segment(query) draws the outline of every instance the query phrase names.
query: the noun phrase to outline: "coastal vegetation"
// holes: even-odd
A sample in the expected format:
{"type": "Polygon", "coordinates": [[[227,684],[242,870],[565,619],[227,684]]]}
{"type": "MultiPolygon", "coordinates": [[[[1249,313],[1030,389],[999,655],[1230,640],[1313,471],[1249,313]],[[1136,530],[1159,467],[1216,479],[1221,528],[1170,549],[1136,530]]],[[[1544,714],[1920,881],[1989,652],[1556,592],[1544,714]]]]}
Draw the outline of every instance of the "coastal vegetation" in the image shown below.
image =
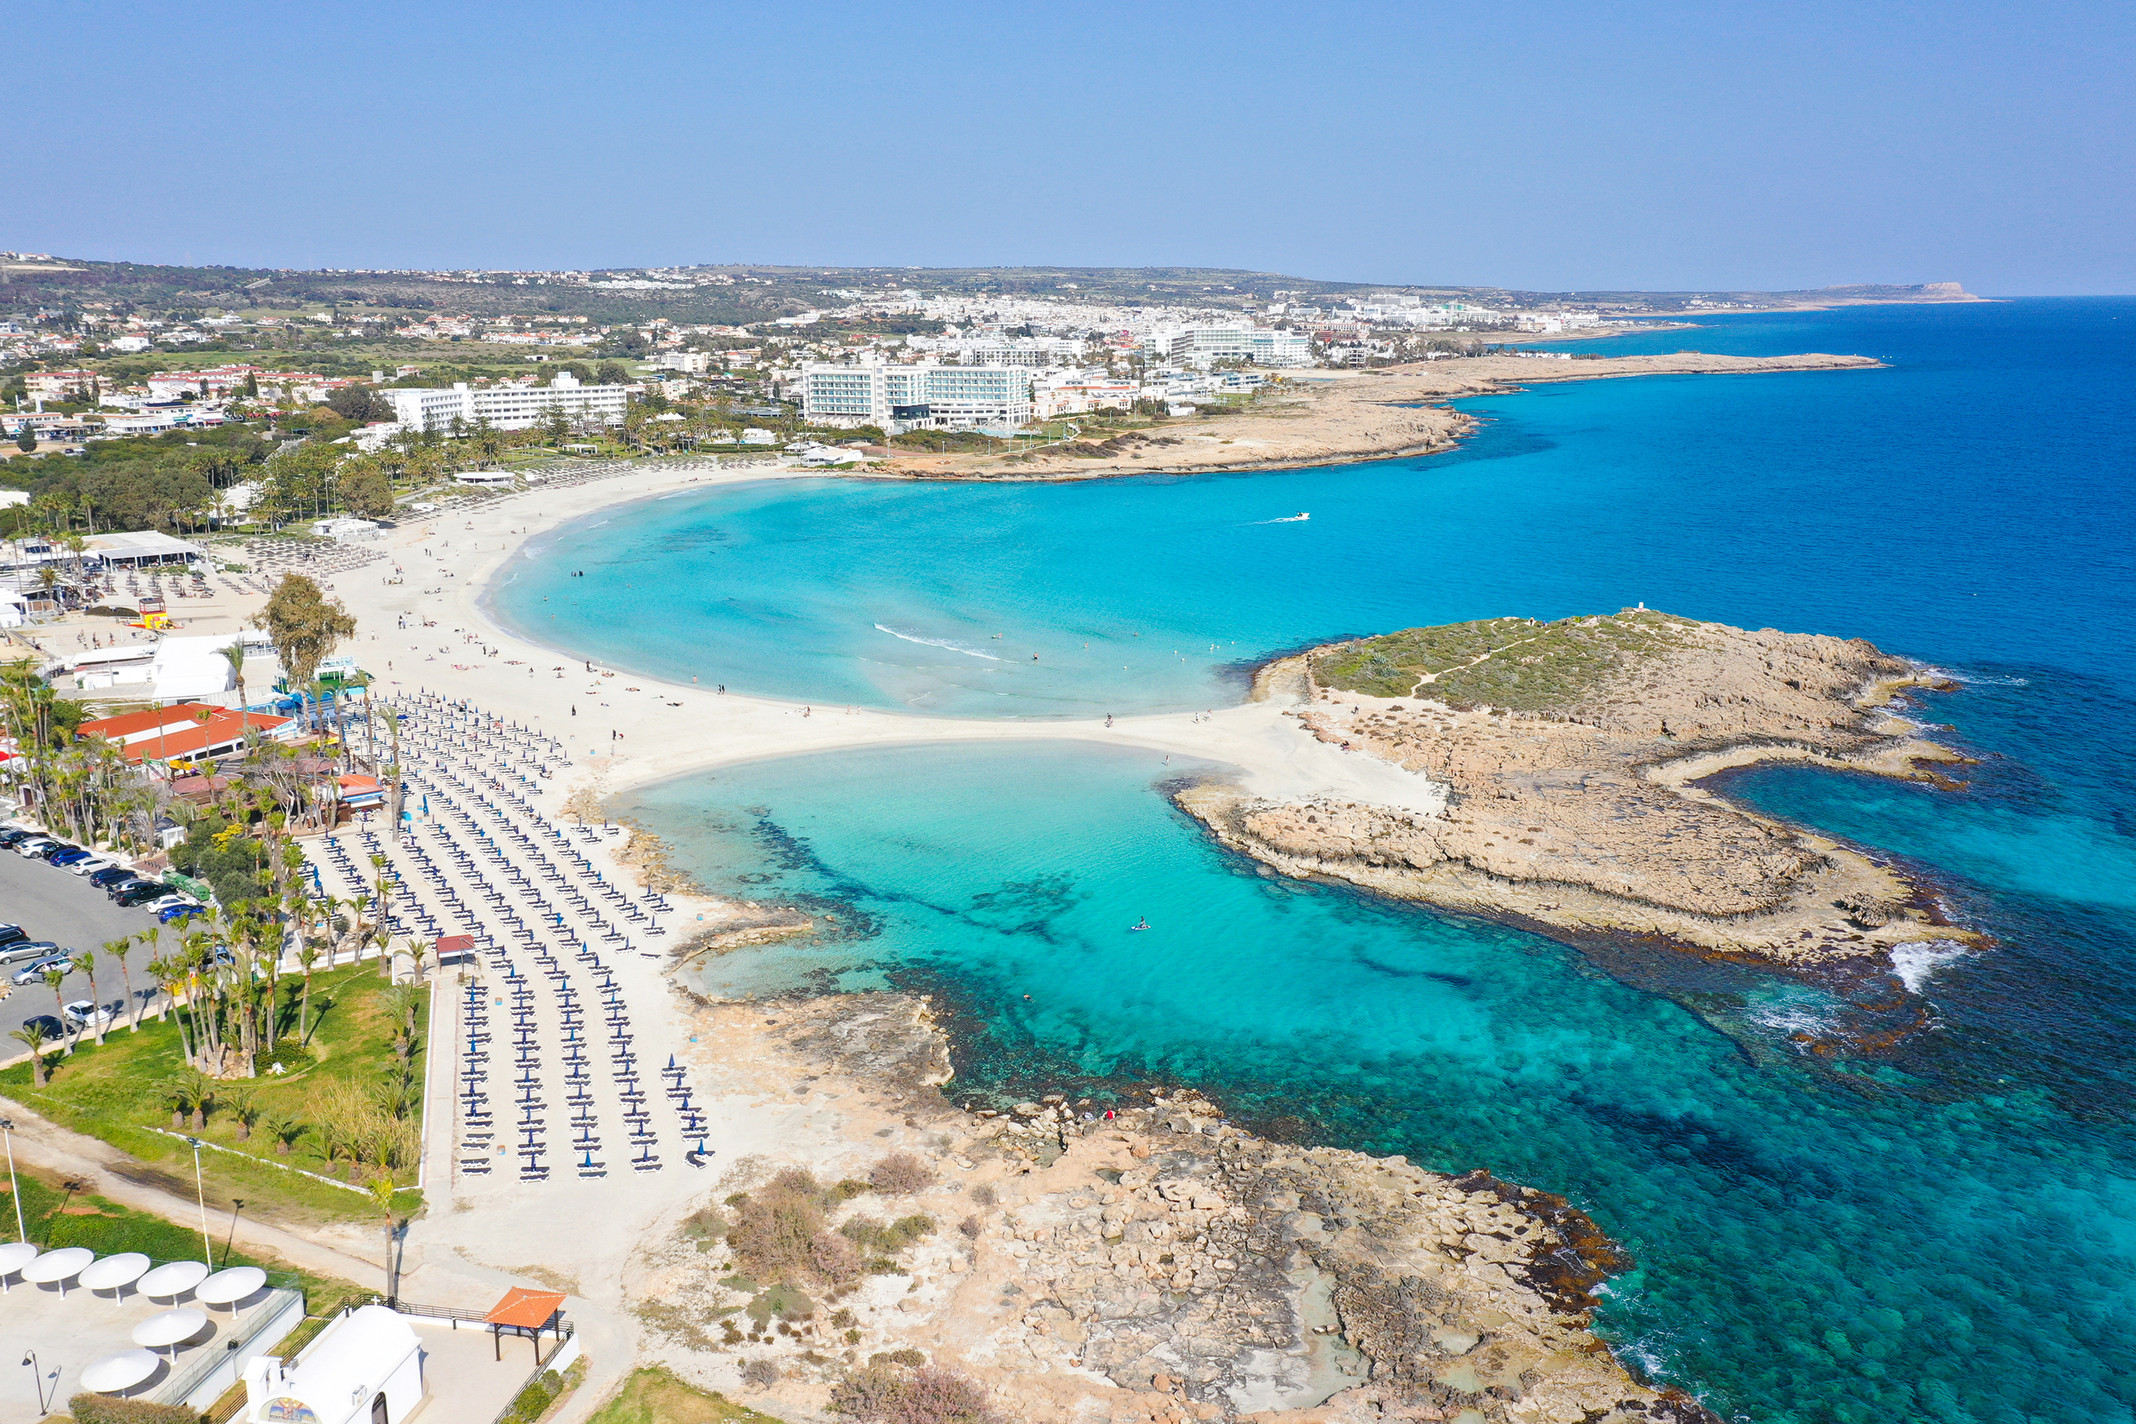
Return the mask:
{"type": "MultiPolygon", "coordinates": [[[[277,989],[257,985],[259,1076],[241,1081],[217,1081],[192,1065],[213,1051],[218,1014],[224,1051],[243,1034],[242,1021],[203,986],[189,1004],[168,1005],[134,1027],[114,1023],[101,1045],[46,1045],[48,1081],[36,1083],[30,1061],[0,1070],[0,1091],[65,1127],[105,1140],[142,1161],[191,1176],[187,1135],[220,1149],[205,1154],[208,1183],[260,1206],[309,1216],[369,1218],[376,1210],[361,1186],[384,1179],[405,1193],[419,1158],[428,989],[385,983],[369,963],[285,976],[277,989]]],[[[187,978],[203,980],[218,972],[197,966],[170,982],[184,993],[187,978]]]]}
{"type": "Polygon", "coordinates": [[[1598,688],[1625,671],[1686,646],[1685,632],[1698,626],[1695,621],[1641,608],[1606,616],[1579,616],[1548,623],[1526,618],[1508,617],[1405,630],[1329,646],[1310,655],[1311,674],[1319,686],[1387,698],[1418,696],[1464,711],[1487,707],[1546,716],[1569,713],[1598,688]]]}
{"type": "Polygon", "coordinates": [[[774,1417],[729,1401],[721,1394],[700,1389],[660,1367],[633,1370],[611,1398],[591,1418],[588,1424],[780,1424],[774,1417]]]}

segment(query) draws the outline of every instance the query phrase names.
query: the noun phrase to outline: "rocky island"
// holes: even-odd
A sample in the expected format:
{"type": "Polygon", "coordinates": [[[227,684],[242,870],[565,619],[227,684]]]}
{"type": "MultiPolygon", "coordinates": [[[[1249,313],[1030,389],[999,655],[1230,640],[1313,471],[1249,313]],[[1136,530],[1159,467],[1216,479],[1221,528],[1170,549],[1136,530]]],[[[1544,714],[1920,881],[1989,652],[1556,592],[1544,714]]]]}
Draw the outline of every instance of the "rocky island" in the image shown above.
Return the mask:
{"type": "Polygon", "coordinates": [[[1412,630],[1324,646],[1265,666],[1256,677],[1257,697],[1297,696],[1300,734],[1400,767],[1444,789],[1438,814],[1329,796],[1287,801],[1254,797],[1223,783],[1192,786],[1177,799],[1229,845],[1290,875],[1335,879],[1392,896],[1529,923],[1549,931],[1649,935],[1700,951],[1809,965],[1884,955],[1910,941],[1966,939],[1965,933],[1937,923],[1917,886],[1856,848],[1727,802],[1696,783],[1725,769],[1781,760],[1910,778],[1938,779],[1922,764],[1961,760],[1886,705],[1901,688],[1938,683],[1935,675],[1861,641],[1703,623],[1640,608],[1549,623],[1510,617],[1412,630]]]}

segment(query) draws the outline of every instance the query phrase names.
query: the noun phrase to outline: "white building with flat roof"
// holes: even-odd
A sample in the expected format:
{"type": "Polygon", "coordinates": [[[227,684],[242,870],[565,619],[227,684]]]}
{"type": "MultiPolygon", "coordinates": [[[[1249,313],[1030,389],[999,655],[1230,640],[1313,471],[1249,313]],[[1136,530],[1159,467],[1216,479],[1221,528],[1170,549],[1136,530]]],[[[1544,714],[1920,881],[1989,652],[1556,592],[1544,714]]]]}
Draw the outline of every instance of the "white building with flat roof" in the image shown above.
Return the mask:
{"type": "Polygon", "coordinates": [[[1222,360],[1239,360],[1266,367],[1292,367],[1311,365],[1310,337],[1305,333],[1244,324],[1235,326],[1191,326],[1171,332],[1166,340],[1165,353],[1172,362],[1206,365],[1222,360]]]}
{"type": "Polygon", "coordinates": [[[611,426],[621,422],[633,387],[625,385],[584,385],[569,371],[557,373],[548,386],[506,386],[477,388],[463,382],[449,388],[383,388],[379,393],[394,406],[397,423],[407,429],[447,430],[456,418],[469,427],[482,420],[499,430],[523,429],[539,424],[559,408],[572,423],[591,422],[611,426]]]}
{"type": "Polygon", "coordinates": [[[872,361],[851,365],[824,363],[803,366],[799,380],[804,418],[812,424],[839,427],[874,425],[890,433],[917,428],[1019,428],[1032,420],[1033,371],[1025,367],[954,366],[931,363],[896,365],[872,361]]]}

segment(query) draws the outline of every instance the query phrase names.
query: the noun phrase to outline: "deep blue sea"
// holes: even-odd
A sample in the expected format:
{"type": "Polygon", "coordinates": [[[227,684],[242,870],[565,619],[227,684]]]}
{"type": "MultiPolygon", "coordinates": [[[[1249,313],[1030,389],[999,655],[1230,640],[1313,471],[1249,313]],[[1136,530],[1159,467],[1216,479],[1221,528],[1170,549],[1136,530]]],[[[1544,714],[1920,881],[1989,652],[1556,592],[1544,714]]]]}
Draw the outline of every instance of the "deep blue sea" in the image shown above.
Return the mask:
{"type": "Polygon", "coordinates": [[[1529,934],[1270,877],[1213,846],[1163,795],[1188,766],[1062,740],[1033,748],[905,747],[749,764],[636,794],[622,809],[666,833],[715,888],[816,907],[825,933],[721,960],[712,987],[753,991],[887,982],[931,991],[953,1013],[960,1095],[1020,1096],[1040,1084],[1096,1094],[1151,1081],[1195,1084],[1269,1131],[1499,1174],[1570,1195],[1639,1261],[1610,1288],[1599,1324],[1630,1362],[1747,1421],[2136,1420],[2136,975],[2125,927],[2136,893],[2136,500],[2131,499],[2136,300],[2031,301],[1736,318],[1708,329],[1595,343],[1595,350],[1862,351],[1892,363],[1885,371],[1592,382],[1471,402],[1487,427],[1451,456],[1262,475],[983,487],[813,481],[722,490],[608,511],[546,540],[493,590],[498,611],[539,638],[633,670],[818,701],[1027,717],[1209,705],[1237,697],[1239,669],[1274,652],[1350,633],[1505,613],[1551,617],[1636,603],[1736,623],[1863,636],[1951,671],[1962,688],[1916,705],[1976,760],[1963,792],[1793,769],[1734,775],[1729,793],[1902,858],[1996,948],[1907,966],[1874,1013],[1915,1030],[1893,1044],[1857,1033],[1866,1010],[1815,985],[1623,947],[1570,948],[1529,934]]]}

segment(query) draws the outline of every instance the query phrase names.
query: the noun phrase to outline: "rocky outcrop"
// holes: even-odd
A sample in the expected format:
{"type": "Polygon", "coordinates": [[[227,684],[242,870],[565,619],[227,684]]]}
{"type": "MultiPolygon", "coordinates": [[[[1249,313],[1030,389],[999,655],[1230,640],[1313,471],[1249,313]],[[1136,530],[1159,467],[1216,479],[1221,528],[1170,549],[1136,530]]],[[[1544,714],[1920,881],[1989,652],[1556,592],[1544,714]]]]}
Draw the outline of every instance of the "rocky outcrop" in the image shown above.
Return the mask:
{"type": "Polygon", "coordinates": [[[1262,688],[1300,688],[1299,733],[1398,765],[1447,788],[1441,816],[1329,797],[1285,803],[1254,799],[1222,784],[1187,788],[1178,800],[1229,845],[1290,874],[1334,878],[1390,895],[1567,930],[1657,935],[1702,949],[1805,963],[1883,954],[1904,941],[1963,937],[1936,922],[1904,876],[1841,842],[1746,811],[1695,784],[1723,769],[1780,760],[1936,780],[1920,763],[1960,759],[1884,708],[1894,690],[1933,679],[1862,641],[1732,628],[1640,610],[1550,624],[1505,618],[1332,645],[1264,670],[1262,688]]]}
{"type": "Polygon", "coordinates": [[[982,1381],[1007,1418],[1039,1424],[1094,1419],[1152,1424],[1241,1419],[1288,1424],[1447,1419],[1476,1424],[1708,1419],[1695,1402],[1635,1380],[1590,1330],[1593,1286],[1629,1264],[1588,1219],[1561,1199],[1476,1173],[1449,1177],[1394,1158],[1276,1143],[1239,1128],[1193,1092],[1157,1093],[1113,1110],[1055,1095],[1005,1111],[963,1112],[945,1100],[946,1047],[922,1000],[890,993],[702,1006],[697,1017],[721,1064],[809,1105],[778,1146],[741,1162],[648,1251],[636,1308],[671,1365],[715,1388],[773,1377],[764,1408],[793,1421],[825,1418],[831,1384],[844,1372],[879,1357],[940,1364],[982,1381]],[[861,1177],[890,1148],[922,1158],[937,1180],[905,1196],[835,1191],[831,1221],[915,1213],[934,1226],[862,1282],[808,1297],[740,1276],[718,1233],[723,1211],[795,1165],[827,1182],[861,1177]]]}

